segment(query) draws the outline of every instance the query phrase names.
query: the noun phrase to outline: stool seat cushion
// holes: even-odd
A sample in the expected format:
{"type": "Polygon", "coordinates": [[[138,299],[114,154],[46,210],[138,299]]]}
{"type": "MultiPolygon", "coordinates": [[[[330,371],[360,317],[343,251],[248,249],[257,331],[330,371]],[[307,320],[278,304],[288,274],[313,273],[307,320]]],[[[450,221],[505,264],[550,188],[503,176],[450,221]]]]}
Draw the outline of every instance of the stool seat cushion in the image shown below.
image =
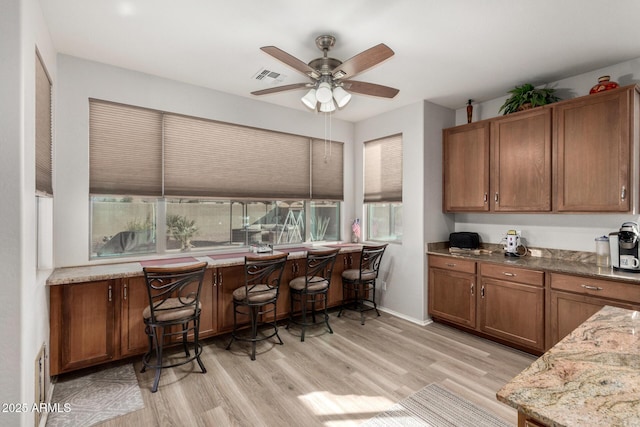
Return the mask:
{"type": "Polygon", "coordinates": [[[243,301],[248,300],[249,303],[261,303],[270,301],[275,299],[277,295],[277,288],[272,288],[265,284],[258,284],[249,289],[248,295],[247,299],[247,286],[242,286],[233,291],[233,296],[234,300],[239,301],[243,301]]]}
{"type": "Polygon", "coordinates": [[[351,281],[356,281],[360,279],[360,278],[364,281],[374,280],[376,277],[376,272],[372,270],[363,270],[361,275],[359,269],[349,269],[342,272],[342,278],[351,281]]]}
{"type": "MultiPolygon", "coordinates": [[[[307,290],[310,292],[317,292],[328,288],[329,282],[325,278],[317,276],[312,276],[308,278],[308,285],[307,290]]],[[[294,290],[301,291],[305,289],[306,279],[307,276],[300,276],[291,280],[289,284],[290,289],[294,290]]]]}
{"type": "MultiPolygon", "coordinates": [[[[163,322],[177,320],[194,316],[195,312],[195,304],[193,304],[195,298],[168,298],[164,303],[155,307],[155,315],[156,321],[163,322]]],[[[147,306],[143,311],[143,317],[146,321],[151,318],[151,306],[147,306]]],[[[199,301],[198,307],[200,310],[201,306],[199,301]]]]}

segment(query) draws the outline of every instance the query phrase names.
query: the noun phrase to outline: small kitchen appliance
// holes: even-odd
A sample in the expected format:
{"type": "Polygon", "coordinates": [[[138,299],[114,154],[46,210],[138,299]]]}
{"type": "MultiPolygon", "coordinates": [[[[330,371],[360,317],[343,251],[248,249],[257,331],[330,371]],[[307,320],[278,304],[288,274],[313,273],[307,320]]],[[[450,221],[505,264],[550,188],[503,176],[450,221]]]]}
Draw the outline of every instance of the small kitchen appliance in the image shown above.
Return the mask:
{"type": "Polygon", "coordinates": [[[633,222],[624,222],[617,233],[610,233],[609,237],[611,264],[616,269],[633,272],[640,272],[639,244],[640,234],[637,223],[633,222]]]}
{"type": "Polygon", "coordinates": [[[510,256],[515,257],[524,255],[523,250],[523,246],[521,243],[521,238],[520,233],[516,230],[508,230],[507,234],[505,238],[503,238],[504,248],[504,256],[510,256]]]}

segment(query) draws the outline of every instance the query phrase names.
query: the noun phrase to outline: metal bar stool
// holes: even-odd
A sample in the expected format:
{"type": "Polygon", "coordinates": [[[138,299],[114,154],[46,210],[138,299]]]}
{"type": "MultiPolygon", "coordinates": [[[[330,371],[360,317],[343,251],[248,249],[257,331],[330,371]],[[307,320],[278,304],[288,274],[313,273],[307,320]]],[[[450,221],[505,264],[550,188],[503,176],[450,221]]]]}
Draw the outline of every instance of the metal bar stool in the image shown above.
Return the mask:
{"type": "Polygon", "coordinates": [[[251,342],[252,346],[251,355],[251,360],[255,360],[256,342],[276,336],[280,345],[284,344],[278,334],[278,327],[276,321],[276,305],[279,292],[279,287],[287,257],[287,253],[283,254],[251,257],[245,257],[245,284],[233,291],[234,323],[231,339],[226,348],[228,351],[235,340],[251,342]],[[239,334],[240,326],[237,321],[237,314],[250,316],[250,336],[239,334]],[[258,335],[258,327],[266,324],[272,328],[270,333],[258,335]],[[271,313],[272,318],[264,319],[271,313]]]}
{"type": "Polygon", "coordinates": [[[151,391],[156,393],[162,369],[182,365],[196,360],[203,374],[207,372],[200,358],[202,351],[202,346],[199,341],[199,330],[201,306],[200,301],[200,293],[207,262],[177,267],[147,267],[143,269],[146,282],[149,304],[142,313],[149,342],[148,350],[143,357],[143,366],[140,372],[145,372],[147,368],[155,369],[155,378],[151,391]],[[165,341],[170,344],[175,336],[180,336],[185,356],[175,361],[163,362],[163,349],[165,341]],[[192,342],[188,338],[190,331],[193,335],[192,342]],[[194,350],[192,355],[189,350],[190,346],[194,350]],[[155,353],[155,362],[152,362],[152,357],[155,353]]]}
{"type": "Polygon", "coordinates": [[[364,325],[365,321],[364,311],[375,310],[378,316],[380,316],[376,302],[376,290],[375,283],[378,276],[381,260],[387,246],[387,244],[376,246],[363,246],[361,256],[359,269],[350,269],[343,271],[342,275],[343,293],[343,301],[337,317],[340,317],[344,309],[350,309],[361,312],[361,324],[364,325]]]}
{"type": "Polygon", "coordinates": [[[295,278],[289,282],[290,294],[290,307],[289,320],[286,328],[289,329],[291,324],[301,325],[301,341],[305,340],[305,330],[307,326],[312,326],[324,322],[329,330],[329,334],[333,332],[329,324],[329,316],[327,312],[327,296],[330,285],[332,273],[339,248],[336,249],[309,251],[307,253],[304,275],[295,278]],[[324,317],[320,322],[316,322],[316,304],[320,304],[322,308],[324,317]],[[302,314],[300,321],[294,318],[294,310],[296,301],[298,303],[302,314]],[[311,321],[308,320],[308,308],[309,304],[311,309],[311,321]]]}

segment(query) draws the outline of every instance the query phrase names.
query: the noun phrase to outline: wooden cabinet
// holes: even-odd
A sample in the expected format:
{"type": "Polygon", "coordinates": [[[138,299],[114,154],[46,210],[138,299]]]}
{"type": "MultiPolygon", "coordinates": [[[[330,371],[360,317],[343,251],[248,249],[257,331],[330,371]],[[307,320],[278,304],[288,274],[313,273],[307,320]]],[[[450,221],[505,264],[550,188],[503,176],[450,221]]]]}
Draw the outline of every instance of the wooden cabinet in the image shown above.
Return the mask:
{"type": "Polygon", "coordinates": [[[489,123],[484,121],[476,123],[443,130],[443,211],[448,212],[480,212],[489,210],[488,196],[489,192],[489,123]]]}
{"type": "Polygon", "coordinates": [[[349,253],[340,253],[337,255],[335,264],[327,297],[328,299],[328,307],[336,307],[341,305],[343,300],[343,295],[342,274],[345,270],[352,269],[358,269],[360,265],[360,252],[351,252],[349,253]]]}
{"type": "Polygon", "coordinates": [[[551,273],[551,312],[550,316],[551,332],[551,341],[548,347],[553,346],[591,316],[606,305],[610,305],[633,310],[640,310],[640,285],[555,273],[551,273]]]}
{"type": "Polygon", "coordinates": [[[637,121],[634,115],[634,106],[637,101],[637,93],[635,86],[623,88],[579,98],[558,104],[554,109],[555,141],[554,170],[554,182],[556,201],[556,210],[560,212],[626,212],[631,210],[631,200],[634,196],[631,183],[632,175],[633,141],[636,137],[634,127],[637,121]]]}
{"type": "Polygon", "coordinates": [[[490,134],[491,139],[490,196],[492,203],[491,210],[498,212],[551,212],[551,109],[544,107],[524,112],[513,114],[491,121],[490,134]]]}
{"type": "Polygon", "coordinates": [[[476,262],[446,257],[429,256],[428,308],[430,317],[441,319],[470,328],[476,328],[476,290],[475,286],[476,276],[476,262]]]}
{"type": "Polygon", "coordinates": [[[545,328],[544,307],[544,275],[543,271],[538,271],[493,264],[480,264],[480,289],[478,299],[478,329],[484,333],[535,351],[544,352],[544,332],[545,328]]]}
{"type": "MultiPolygon", "coordinates": [[[[228,332],[232,330],[234,325],[233,290],[245,285],[245,278],[244,265],[237,265],[216,269],[217,275],[218,301],[218,332],[228,332]]],[[[249,315],[240,314],[237,319],[239,324],[249,324],[249,315]]]]}
{"type": "Polygon", "coordinates": [[[126,356],[138,354],[146,352],[148,347],[148,338],[145,332],[145,327],[142,315],[143,310],[149,303],[146,284],[144,276],[120,279],[120,326],[119,330],[120,354],[126,356]]]}
{"type": "Polygon", "coordinates": [[[113,360],[116,355],[114,341],[116,293],[116,283],[112,279],[87,283],[70,284],[51,287],[50,300],[51,307],[50,318],[50,338],[51,356],[50,363],[51,375],[73,370],[113,360]]]}

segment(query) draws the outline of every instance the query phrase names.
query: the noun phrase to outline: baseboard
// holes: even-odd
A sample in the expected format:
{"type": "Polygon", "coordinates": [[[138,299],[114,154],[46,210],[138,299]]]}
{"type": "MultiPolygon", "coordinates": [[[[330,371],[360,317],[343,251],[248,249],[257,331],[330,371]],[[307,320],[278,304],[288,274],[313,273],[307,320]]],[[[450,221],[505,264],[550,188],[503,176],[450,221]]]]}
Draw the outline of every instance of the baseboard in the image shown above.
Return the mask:
{"type": "Polygon", "coordinates": [[[420,320],[407,316],[403,314],[386,308],[381,306],[377,306],[379,310],[415,324],[417,324],[421,326],[425,326],[430,324],[433,323],[433,319],[420,320]]]}

